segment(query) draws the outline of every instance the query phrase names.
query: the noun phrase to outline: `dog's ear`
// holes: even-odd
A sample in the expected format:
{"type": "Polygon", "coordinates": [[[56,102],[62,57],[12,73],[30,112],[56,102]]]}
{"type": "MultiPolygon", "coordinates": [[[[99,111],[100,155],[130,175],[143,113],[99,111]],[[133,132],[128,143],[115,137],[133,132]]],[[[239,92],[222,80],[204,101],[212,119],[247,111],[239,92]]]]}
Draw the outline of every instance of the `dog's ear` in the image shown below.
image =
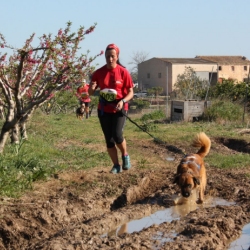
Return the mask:
{"type": "Polygon", "coordinates": [[[176,184],[174,183],[178,184],[179,179],[179,175],[176,175],[174,179],[173,184],[176,184]]]}
{"type": "Polygon", "coordinates": [[[200,185],[200,179],[197,177],[193,177],[193,180],[196,185],[200,185]]]}

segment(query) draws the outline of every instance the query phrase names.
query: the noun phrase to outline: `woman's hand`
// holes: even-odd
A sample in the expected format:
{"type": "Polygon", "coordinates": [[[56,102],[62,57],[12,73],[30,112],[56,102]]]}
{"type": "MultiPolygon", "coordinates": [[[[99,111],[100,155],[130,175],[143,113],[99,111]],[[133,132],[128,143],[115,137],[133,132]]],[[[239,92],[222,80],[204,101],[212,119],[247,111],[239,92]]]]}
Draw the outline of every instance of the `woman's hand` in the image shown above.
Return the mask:
{"type": "Polygon", "coordinates": [[[118,102],[116,106],[116,110],[120,111],[121,110],[122,110],[124,103],[122,100],[118,102]]]}
{"type": "Polygon", "coordinates": [[[93,91],[96,89],[97,85],[97,83],[95,82],[91,82],[90,87],[93,91]]]}
{"type": "Polygon", "coordinates": [[[97,86],[97,83],[95,82],[91,82],[89,88],[88,93],[90,94],[88,95],[92,95],[95,91],[97,86]]]}

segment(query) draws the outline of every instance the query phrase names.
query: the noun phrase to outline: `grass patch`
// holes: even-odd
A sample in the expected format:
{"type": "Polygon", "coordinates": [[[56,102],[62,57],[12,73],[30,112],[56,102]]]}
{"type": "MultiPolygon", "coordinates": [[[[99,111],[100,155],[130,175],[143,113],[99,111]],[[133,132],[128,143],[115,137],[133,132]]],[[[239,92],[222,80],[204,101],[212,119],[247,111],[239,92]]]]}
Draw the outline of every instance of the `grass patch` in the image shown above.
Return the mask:
{"type": "Polygon", "coordinates": [[[207,160],[211,166],[214,166],[218,168],[224,169],[241,168],[248,167],[249,165],[250,160],[250,156],[249,154],[225,155],[224,155],[216,153],[213,154],[208,156],[207,160]]]}
{"type": "MultiPolygon", "coordinates": [[[[94,116],[87,120],[77,120],[74,113],[70,114],[48,115],[38,111],[27,126],[28,140],[22,142],[18,145],[10,145],[8,140],[3,155],[0,155],[0,196],[16,197],[26,190],[32,188],[32,184],[39,180],[46,180],[54,177],[57,172],[68,171],[89,170],[93,168],[111,168],[112,164],[110,159],[107,153],[103,134],[99,122],[98,117],[94,116]]],[[[142,147],[145,142],[149,143],[148,148],[153,147],[154,138],[158,138],[169,145],[190,149],[189,153],[193,153],[193,149],[190,146],[195,134],[202,131],[211,137],[239,138],[238,130],[249,126],[244,124],[239,120],[229,121],[225,123],[218,123],[215,121],[190,123],[191,122],[159,123],[155,123],[155,120],[165,119],[163,111],[155,111],[144,116],[130,115],[131,119],[139,124],[144,123],[147,131],[155,137],[153,138],[141,130],[127,119],[124,134],[128,144],[128,150],[133,162],[133,166],[139,170],[146,171],[155,167],[155,162],[157,155],[149,155],[147,151],[143,152],[142,147]],[[141,143],[140,148],[136,146],[135,141],[141,143]]],[[[250,158],[248,154],[237,153],[233,155],[224,155],[217,153],[210,153],[206,161],[211,165],[220,168],[224,168],[245,167],[249,166],[250,158]]],[[[102,184],[90,181],[82,184],[82,189],[102,184]]],[[[162,167],[166,164],[173,164],[163,160],[162,167]]],[[[249,134],[243,137],[250,142],[249,134]]],[[[108,193],[112,194],[114,191],[111,186],[108,193]]],[[[135,179],[131,176],[131,183],[135,179]]]]}
{"type": "Polygon", "coordinates": [[[48,167],[47,163],[42,161],[38,158],[25,154],[19,152],[18,154],[6,154],[0,156],[0,196],[5,197],[17,197],[24,191],[28,189],[32,188],[32,183],[39,180],[44,180],[48,178],[58,170],[55,168],[48,167]]]}

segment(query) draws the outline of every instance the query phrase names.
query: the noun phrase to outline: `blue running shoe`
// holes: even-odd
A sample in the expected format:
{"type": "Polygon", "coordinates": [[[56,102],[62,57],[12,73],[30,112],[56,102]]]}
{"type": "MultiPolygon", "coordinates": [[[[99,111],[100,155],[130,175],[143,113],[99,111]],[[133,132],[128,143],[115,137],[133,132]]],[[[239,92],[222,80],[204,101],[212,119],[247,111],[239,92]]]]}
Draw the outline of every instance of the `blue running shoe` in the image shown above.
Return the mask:
{"type": "Polygon", "coordinates": [[[127,156],[122,156],[122,162],[123,160],[122,169],[125,170],[129,170],[131,167],[130,159],[129,155],[125,155],[127,156]]]}
{"type": "Polygon", "coordinates": [[[117,164],[115,164],[111,170],[110,173],[116,174],[122,172],[121,166],[117,164]]]}

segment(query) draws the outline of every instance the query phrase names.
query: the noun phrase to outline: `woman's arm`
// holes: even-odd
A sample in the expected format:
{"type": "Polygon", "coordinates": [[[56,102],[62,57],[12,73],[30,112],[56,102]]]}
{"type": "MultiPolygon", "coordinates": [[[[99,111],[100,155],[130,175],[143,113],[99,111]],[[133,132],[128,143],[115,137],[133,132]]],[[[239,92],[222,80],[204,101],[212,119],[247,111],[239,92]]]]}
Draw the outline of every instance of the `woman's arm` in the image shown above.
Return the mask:
{"type": "Polygon", "coordinates": [[[122,99],[126,102],[127,102],[133,98],[134,93],[133,88],[129,88],[128,90],[128,94],[122,99]]]}
{"type": "Polygon", "coordinates": [[[95,82],[91,82],[88,90],[89,95],[93,95],[96,89],[97,85],[97,83],[95,82]]]}
{"type": "Polygon", "coordinates": [[[116,109],[118,110],[122,110],[124,103],[125,103],[132,99],[133,97],[133,92],[134,94],[133,89],[134,88],[129,88],[128,90],[128,94],[120,101],[117,103],[116,109]]]}

